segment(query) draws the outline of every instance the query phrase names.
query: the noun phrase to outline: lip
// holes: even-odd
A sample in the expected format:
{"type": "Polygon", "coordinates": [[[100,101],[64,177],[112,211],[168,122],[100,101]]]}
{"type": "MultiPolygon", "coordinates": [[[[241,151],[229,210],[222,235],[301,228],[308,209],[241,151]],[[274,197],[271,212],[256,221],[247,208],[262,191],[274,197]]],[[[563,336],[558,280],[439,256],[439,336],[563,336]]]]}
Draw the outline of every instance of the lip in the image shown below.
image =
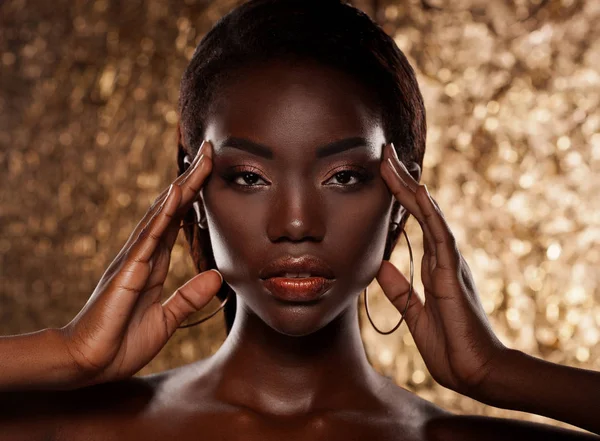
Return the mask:
{"type": "Polygon", "coordinates": [[[260,272],[259,277],[264,280],[271,278],[278,277],[282,278],[287,273],[309,273],[311,278],[319,277],[332,280],[335,276],[332,270],[324,260],[314,255],[304,255],[299,257],[295,257],[290,255],[285,255],[272,261],[260,272]]]}
{"type": "Polygon", "coordinates": [[[262,280],[263,284],[272,295],[282,300],[298,303],[309,302],[314,301],[321,297],[333,286],[335,279],[330,279],[322,277],[305,277],[297,278],[272,277],[262,280]]]}

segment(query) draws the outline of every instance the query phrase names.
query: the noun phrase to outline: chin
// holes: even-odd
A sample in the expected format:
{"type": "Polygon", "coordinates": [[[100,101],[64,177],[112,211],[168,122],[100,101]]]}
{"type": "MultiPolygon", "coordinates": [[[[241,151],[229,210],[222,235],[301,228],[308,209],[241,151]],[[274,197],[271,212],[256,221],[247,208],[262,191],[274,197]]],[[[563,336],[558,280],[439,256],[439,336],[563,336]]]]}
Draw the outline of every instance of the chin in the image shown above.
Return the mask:
{"type": "Polygon", "coordinates": [[[265,314],[265,318],[261,317],[266,324],[276,331],[287,336],[298,337],[306,336],[314,333],[326,326],[329,322],[318,307],[306,305],[283,305],[278,309],[280,310],[265,314]]]}
{"type": "Polygon", "coordinates": [[[302,302],[284,300],[272,294],[261,284],[232,284],[228,282],[230,286],[236,293],[238,301],[236,315],[243,314],[252,322],[251,326],[265,326],[283,335],[294,337],[302,337],[319,332],[330,325],[357,301],[357,296],[348,295],[349,289],[344,283],[335,285],[320,297],[315,300],[302,302]]]}
{"type": "Polygon", "coordinates": [[[267,326],[280,333],[288,336],[301,337],[315,333],[322,329],[335,320],[346,307],[351,299],[340,299],[333,290],[327,294],[314,302],[298,303],[287,302],[268,295],[262,300],[259,305],[250,305],[254,312],[267,326]]]}

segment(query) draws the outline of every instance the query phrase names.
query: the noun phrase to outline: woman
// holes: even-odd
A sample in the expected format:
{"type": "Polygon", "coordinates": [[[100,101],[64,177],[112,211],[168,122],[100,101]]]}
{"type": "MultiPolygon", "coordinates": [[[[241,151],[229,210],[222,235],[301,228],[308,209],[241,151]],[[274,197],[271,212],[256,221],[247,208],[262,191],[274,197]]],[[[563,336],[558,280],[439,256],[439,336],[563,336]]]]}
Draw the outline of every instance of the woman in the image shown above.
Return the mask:
{"type": "Polygon", "coordinates": [[[514,420],[453,415],[396,385],[369,366],[358,328],[357,297],[375,277],[403,317],[431,374],[440,384],[491,405],[545,415],[599,433],[600,377],[598,373],[551,364],[503,346],[488,324],[469,270],[439,208],[420,182],[426,131],[424,104],[411,66],[392,40],[362,12],[334,0],[257,0],[246,3],[221,19],[200,43],[182,79],[180,109],[179,177],[160,196],[142,219],[80,313],[64,327],[0,339],[2,424],[0,439],[267,439],[585,439],[598,439],[590,434],[514,420]],[[228,338],[213,357],[147,377],[131,377],[150,361],[192,312],[202,309],[215,295],[225,302],[228,338]],[[412,293],[412,283],[388,261],[410,214],[421,224],[425,243],[422,268],[425,303],[412,293]],[[182,224],[199,273],[162,303],[161,296],[171,250],[182,224]]]}

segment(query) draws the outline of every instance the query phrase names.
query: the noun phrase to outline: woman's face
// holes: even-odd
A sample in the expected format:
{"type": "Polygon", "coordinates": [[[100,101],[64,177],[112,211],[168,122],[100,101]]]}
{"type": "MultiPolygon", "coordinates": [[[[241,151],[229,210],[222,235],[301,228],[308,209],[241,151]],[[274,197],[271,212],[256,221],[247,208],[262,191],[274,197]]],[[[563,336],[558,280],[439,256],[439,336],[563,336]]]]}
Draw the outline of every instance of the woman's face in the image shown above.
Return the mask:
{"type": "Polygon", "coordinates": [[[225,84],[219,92],[219,102],[207,123],[204,138],[212,143],[214,150],[213,169],[201,192],[201,199],[196,207],[206,218],[217,267],[238,297],[238,312],[254,313],[275,330],[288,335],[300,336],[315,332],[330,322],[351,304],[376,275],[383,256],[394,198],[379,173],[385,138],[379,118],[369,116],[369,92],[360,84],[342,72],[315,64],[290,65],[282,62],[273,62],[267,65],[243,69],[244,74],[225,84]],[[328,262],[336,280],[331,289],[314,304],[287,303],[269,295],[260,278],[261,270],[271,261],[282,256],[302,256],[307,254],[314,255],[328,262]],[[317,155],[320,146],[348,138],[365,138],[353,148],[326,156],[317,155]],[[243,139],[266,146],[269,150],[267,157],[227,145],[230,138],[243,139]]]}

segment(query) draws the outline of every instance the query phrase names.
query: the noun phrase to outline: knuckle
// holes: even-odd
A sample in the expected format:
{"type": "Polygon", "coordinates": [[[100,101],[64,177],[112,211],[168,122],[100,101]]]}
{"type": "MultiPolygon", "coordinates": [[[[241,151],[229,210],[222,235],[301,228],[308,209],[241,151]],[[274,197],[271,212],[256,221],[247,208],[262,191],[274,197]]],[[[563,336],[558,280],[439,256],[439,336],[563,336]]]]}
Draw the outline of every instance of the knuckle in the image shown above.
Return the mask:
{"type": "Polygon", "coordinates": [[[182,288],[181,290],[181,287],[176,290],[177,297],[178,296],[186,306],[192,310],[196,310],[201,309],[190,300],[182,288]]]}
{"type": "Polygon", "coordinates": [[[154,231],[150,230],[149,230],[147,234],[147,236],[153,240],[157,241],[160,240],[160,236],[155,233],[154,231]]]}
{"type": "Polygon", "coordinates": [[[138,235],[137,242],[142,241],[146,238],[148,234],[148,230],[147,227],[145,227],[141,229],[138,235]]]}
{"type": "Polygon", "coordinates": [[[415,293],[413,293],[411,297],[408,301],[408,304],[405,306],[407,315],[408,314],[412,314],[414,310],[420,306],[419,301],[419,300],[414,298],[415,293]]]}
{"type": "Polygon", "coordinates": [[[435,210],[424,209],[423,212],[423,214],[428,221],[437,214],[435,210]]]}

